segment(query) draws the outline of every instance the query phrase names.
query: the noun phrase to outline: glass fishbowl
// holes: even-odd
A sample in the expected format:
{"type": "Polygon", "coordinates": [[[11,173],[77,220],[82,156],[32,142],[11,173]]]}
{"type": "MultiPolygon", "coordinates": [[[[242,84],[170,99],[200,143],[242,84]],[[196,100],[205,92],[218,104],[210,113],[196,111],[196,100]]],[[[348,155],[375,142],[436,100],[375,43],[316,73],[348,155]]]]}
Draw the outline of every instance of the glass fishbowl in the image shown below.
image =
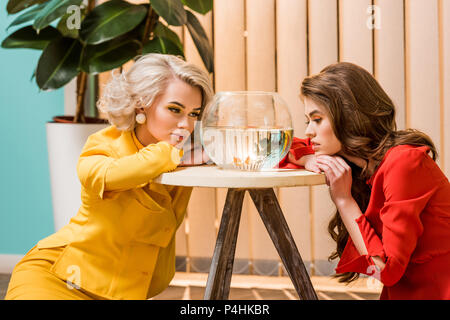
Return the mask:
{"type": "Polygon", "coordinates": [[[225,169],[238,169],[250,171],[264,171],[276,168],[279,162],[286,156],[292,143],[293,133],[292,118],[286,103],[276,92],[254,92],[250,91],[230,92],[217,92],[212,101],[205,109],[201,120],[200,133],[202,145],[210,159],[218,166],[225,169]]]}

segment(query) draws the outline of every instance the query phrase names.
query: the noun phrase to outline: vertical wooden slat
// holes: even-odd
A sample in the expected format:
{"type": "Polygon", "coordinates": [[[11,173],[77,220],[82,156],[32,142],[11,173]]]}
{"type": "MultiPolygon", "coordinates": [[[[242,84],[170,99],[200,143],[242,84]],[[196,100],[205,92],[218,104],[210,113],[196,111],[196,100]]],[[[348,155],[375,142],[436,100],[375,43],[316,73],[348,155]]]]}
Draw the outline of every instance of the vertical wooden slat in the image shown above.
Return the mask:
{"type": "MultiPolygon", "coordinates": [[[[247,59],[247,90],[252,91],[262,91],[271,92],[275,91],[276,82],[275,75],[275,0],[246,0],[246,11],[247,51],[246,57],[247,59]]],[[[260,269],[263,265],[261,260],[278,260],[278,256],[274,246],[264,226],[253,202],[247,192],[245,200],[248,212],[250,239],[250,259],[254,264],[254,270],[256,274],[263,270],[270,271],[265,269],[260,269]]],[[[241,233],[247,230],[241,229],[241,233]]]]}
{"type": "Polygon", "coordinates": [[[368,28],[367,23],[371,16],[367,14],[367,10],[372,4],[372,0],[340,0],[339,4],[340,36],[339,45],[340,43],[340,60],[354,63],[364,68],[373,74],[373,61],[372,30],[368,28]]]}
{"type": "Polygon", "coordinates": [[[435,144],[439,152],[440,148],[440,100],[439,71],[439,47],[438,24],[438,0],[412,0],[406,2],[406,6],[405,11],[408,18],[406,21],[406,54],[408,58],[406,67],[407,81],[406,91],[408,104],[407,109],[407,127],[419,129],[429,135],[435,144]]]}
{"type": "Polygon", "coordinates": [[[293,119],[294,134],[297,136],[303,136],[305,128],[304,117],[304,107],[299,98],[299,89],[302,81],[307,75],[307,53],[306,49],[307,45],[306,32],[306,0],[277,0],[276,18],[277,24],[277,84],[278,92],[287,103],[293,119]]]}
{"type": "MultiPolygon", "coordinates": [[[[188,28],[184,28],[184,50],[185,56],[187,61],[193,63],[198,66],[207,72],[206,68],[188,30],[188,28]]],[[[208,37],[211,47],[213,43],[212,20],[212,11],[211,11],[204,15],[194,12],[193,12],[196,17],[199,21],[204,29],[208,37]]]]}
{"type": "Polygon", "coordinates": [[[215,226],[215,212],[216,208],[215,203],[216,193],[214,188],[194,188],[188,207],[188,221],[189,225],[188,244],[188,252],[190,256],[192,271],[199,272],[208,272],[209,268],[207,262],[212,256],[214,249],[214,244],[216,239],[215,226]]]}
{"type": "MultiPolygon", "coordinates": [[[[313,0],[309,2],[309,62],[310,66],[309,69],[311,74],[318,74],[325,66],[338,62],[338,8],[336,0],[313,0]]],[[[328,234],[327,227],[330,220],[336,209],[330,197],[329,191],[327,186],[315,186],[310,188],[311,192],[310,200],[311,202],[312,226],[311,247],[313,263],[314,263],[312,270],[315,275],[322,275],[332,273],[332,264],[327,261],[329,255],[335,248],[335,243],[328,234]]]]}
{"type": "MultiPolygon", "coordinates": [[[[277,87],[279,93],[288,105],[292,116],[294,131],[294,135],[298,137],[304,137],[305,124],[304,123],[304,107],[302,102],[299,98],[299,89],[302,81],[307,75],[307,27],[306,23],[307,15],[307,4],[306,0],[277,0],[276,6],[277,72],[277,87]]],[[[309,192],[307,187],[296,187],[292,188],[279,188],[279,201],[287,222],[297,246],[306,266],[311,261],[310,240],[309,207],[309,192]]]]}
{"type": "MultiPolygon", "coordinates": [[[[244,28],[245,16],[244,1],[238,0],[223,1],[221,0],[214,0],[214,49],[215,71],[214,79],[216,92],[223,91],[239,91],[246,90],[246,71],[244,28]]],[[[239,232],[238,237],[236,251],[236,259],[248,259],[249,255],[248,236],[248,232],[239,232]]],[[[220,220],[226,197],[226,189],[220,188],[216,188],[216,205],[217,215],[220,220]]],[[[240,230],[248,230],[248,217],[246,207],[244,206],[242,212],[240,230]]],[[[239,268],[239,261],[235,261],[235,266],[239,268]]]]}
{"type": "Polygon", "coordinates": [[[275,0],[247,0],[246,18],[247,26],[247,89],[250,91],[275,91],[275,13],[275,0]]]}
{"type": "Polygon", "coordinates": [[[310,73],[313,74],[319,73],[324,67],[338,61],[338,55],[337,4],[337,0],[309,0],[309,55],[310,73]]]}
{"type": "MultiPolygon", "coordinates": [[[[186,271],[189,272],[191,271],[191,266],[189,246],[189,226],[190,228],[189,219],[189,208],[187,210],[185,218],[176,233],[175,244],[176,255],[182,257],[186,257],[186,271]]],[[[184,27],[182,26],[177,27],[169,26],[169,28],[177,34],[184,48],[185,47],[184,40],[184,27]]]]}
{"type": "MultiPolygon", "coordinates": [[[[215,210],[216,192],[214,188],[194,188],[191,197],[187,210],[189,222],[188,246],[192,270],[198,272],[207,272],[210,268],[206,263],[212,256],[216,236],[215,231],[216,214],[215,210]]],[[[183,32],[185,57],[187,61],[198,66],[207,72],[206,68],[187,28],[184,28],[183,32]]],[[[211,45],[213,36],[212,29],[212,11],[204,15],[193,13],[197,18],[203,27],[207,35],[211,45]]]]}
{"type": "MultiPolygon", "coordinates": [[[[190,227],[189,218],[189,209],[187,209],[186,216],[176,233],[175,245],[176,247],[176,255],[182,257],[186,257],[186,271],[189,272],[191,271],[191,265],[189,245],[189,231],[190,227]]],[[[169,28],[177,34],[183,46],[183,49],[185,49],[184,30],[183,26],[174,27],[176,26],[169,26],[169,28]]]]}
{"type": "Polygon", "coordinates": [[[393,101],[396,107],[396,120],[398,129],[405,129],[405,94],[404,45],[403,0],[375,0],[374,3],[380,10],[375,13],[380,14],[379,18],[380,28],[374,28],[375,44],[374,52],[375,68],[376,78],[393,101]]]}
{"type": "Polygon", "coordinates": [[[440,10],[440,30],[439,28],[440,36],[440,71],[441,75],[440,79],[441,99],[441,143],[442,147],[441,152],[441,166],[446,174],[447,177],[450,177],[450,3],[446,0],[440,0],[439,6],[440,10]]]}
{"type": "Polygon", "coordinates": [[[216,64],[215,75],[216,92],[221,91],[246,90],[246,78],[244,77],[245,63],[244,19],[244,3],[240,0],[232,0],[228,1],[214,0],[214,55],[216,64]]]}
{"type": "Polygon", "coordinates": [[[182,223],[179,227],[176,233],[175,238],[175,248],[176,256],[185,258],[184,257],[188,258],[186,240],[186,234],[185,230],[186,226],[186,221],[187,219],[185,218],[182,223]]]}

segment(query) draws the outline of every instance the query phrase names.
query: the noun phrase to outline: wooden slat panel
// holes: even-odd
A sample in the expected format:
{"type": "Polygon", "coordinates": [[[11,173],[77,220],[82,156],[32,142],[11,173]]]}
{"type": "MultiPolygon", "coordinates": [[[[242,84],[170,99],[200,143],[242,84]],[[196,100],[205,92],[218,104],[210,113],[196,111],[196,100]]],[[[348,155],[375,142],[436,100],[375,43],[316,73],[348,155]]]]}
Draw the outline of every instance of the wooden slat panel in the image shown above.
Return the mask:
{"type": "MultiPolygon", "coordinates": [[[[244,2],[240,0],[232,0],[228,1],[214,0],[214,48],[215,70],[214,80],[216,92],[223,91],[239,91],[246,90],[246,72],[244,28],[244,2]]],[[[250,256],[249,251],[248,224],[248,217],[246,207],[244,206],[242,212],[241,220],[236,249],[236,259],[246,259],[250,256]]],[[[216,213],[219,220],[224,206],[226,195],[226,189],[218,188],[216,191],[216,213]]]]}
{"type": "MultiPolygon", "coordinates": [[[[304,123],[304,108],[303,104],[299,98],[299,91],[302,80],[307,76],[307,6],[306,0],[278,0],[276,3],[277,7],[276,11],[277,66],[277,83],[278,91],[288,105],[293,119],[294,135],[298,137],[304,137],[305,124],[304,123]]],[[[293,188],[280,188],[278,198],[288,224],[303,260],[308,263],[311,259],[310,242],[310,237],[311,233],[309,219],[309,193],[307,187],[295,187],[293,188]]]]}
{"type": "MultiPolygon", "coordinates": [[[[276,71],[275,62],[275,0],[247,0],[246,5],[247,52],[247,90],[252,91],[262,91],[271,92],[275,91],[276,83],[275,75],[276,71]]],[[[249,218],[250,249],[251,256],[249,257],[252,261],[265,259],[278,260],[278,255],[255,206],[247,193],[245,201],[248,210],[249,218]]],[[[256,261],[255,266],[255,270],[258,274],[258,265],[256,261]]],[[[241,229],[241,233],[248,231],[241,229]]]]}
{"type": "Polygon", "coordinates": [[[441,54],[441,98],[442,118],[441,137],[443,141],[441,141],[442,145],[441,154],[441,166],[445,171],[447,177],[450,177],[450,3],[446,0],[440,0],[440,14],[441,54]]]}
{"type": "Polygon", "coordinates": [[[372,0],[339,0],[340,40],[340,60],[357,64],[372,73],[373,72],[372,43],[372,30],[367,27],[367,22],[370,16],[367,12],[367,8],[372,5],[372,0]]]}
{"type": "MultiPolygon", "coordinates": [[[[338,58],[338,35],[337,4],[336,0],[315,0],[309,2],[309,68],[311,74],[317,74],[327,65],[337,62],[338,58]]],[[[311,194],[310,198],[311,202],[312,223],[311,228],[312,232],[311,243],[312,258],[315,265],[314,272],[317,276],[324,273],[328,274],[332,268],[330,263],[327,260],[329,255],[335,248],[335,243],[328,234],[327,227],[330,220],[336,209],[331,199],[327,186],[315,186],[310,188],[311,194]]]]}
{"type": "MultiPolygon", "coordinates": [[[[278,91],[288,104],[292,114],[295,137],[304,137],[304,107],[298,96],[301,82],[308,72],[314,74],[338,59],[355,63],[374,73],[397,107],[397,122],[399,129],[410,127],[419,129],[430,135],[441,153],[440,164],[450,176],[450,86],[450,3],[445,0],[266,0],[233,0],[229,1],[215,0],[214,12],[205,16],[197,15],[214,44],[214,51],[216,72],[214,78],[216,91],[235,90],[251,90],[278,91]],[[367,10],[372,3],[381,9],[381,29],[370,30],[366,23],[371,19],[367,10]],[[307,10],[309,6],[309,53],[307,38],[307,10]],[[247,25],[248,37],[243,37],[247,25]]],[[[313,258],[319,261],[324,261],[335,247],[326,230],[327,224],[335,209],[332,203],[326,186],[285,188],[279,190],[279,200],[289,226],[304,260],[309,262],[313,258]],[[313,216],[311,224],[310,209],[313,216]]],[[[226,189],[195,189],[188,208],[190,237],[186,238],[184,231],[187,222],[183,222],[176,236],[176,251],[178,256],[211,257],[218,225],[226,195],[226,189]]],[[[252,203],[246,194],[236,253],[236,259],[279,259],[252,203]]],[[[182,27],[173,28],[184,43],[187,60],[204,66],[186,29],[182,27]]],[[[107,72],[102,78],[103,84],[109,76],[107,72]]]]}
{"type": "Polygon", "coordinates": [[[406,2],[405,13],[406,11],[406,48],[407,62],[406,66],[407,82],[407,127],[419,129],[429,135],[435,144],[439,152],[440,148],[440,117],[439,62],[438,12],[438,4],[437,0],[412,0],[406,2]]]}
{"type": "Polygon", "coordinates": [[[403,0],[376,0],[375,4],[379,9],[380,29],[374,28],[375,75],[377,79],[393,101],[396,107],[396,120],[398,129],[405,129],[405,90],[404,45],[403,0]]]}

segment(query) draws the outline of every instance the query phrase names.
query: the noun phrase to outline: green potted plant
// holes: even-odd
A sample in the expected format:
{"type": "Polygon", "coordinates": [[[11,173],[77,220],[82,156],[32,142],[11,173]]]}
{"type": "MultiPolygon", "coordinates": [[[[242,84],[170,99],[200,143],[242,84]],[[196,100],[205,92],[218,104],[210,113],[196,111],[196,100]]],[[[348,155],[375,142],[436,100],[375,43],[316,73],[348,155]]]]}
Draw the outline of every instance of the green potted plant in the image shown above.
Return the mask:
{"type": "Polygon", "coordinates": [[[80,186],[76,172],[76,164],[83,145],[89,135],[107,125],[106,121],[96,116],[96,90],[87,90],[89,83],[89,88],[95,88],[97,74],[118,68],[140,55],[154,52],[184,56],[182,44],[177,34],[171,30],[170,26],[186,26],[190,33],[207,70],[213,73],[213,52],[205,32],[193,11],[204,15],[212,9],[213,0],[152,0],[145,3],[135,4],[122,0],[109,0],[97,5],[95,0],[9,0],[6,7],[8,14],[16,16],[7,29],[15,28],[2,42],[2,48],[24,48],[42,50],[41,55],[32,76],[41,90],[53,90],[63,87],[76,78],[76,111],[74,116],[67,115],[55,116],[52,121],[46,124],[52,197],[55,220],[55,229],[62,227],[77,210],[80,204],[79,194],[80,186]],[[89,118],[85,101],[91,101],[89,114],[95,114],[89,118]],[[87,91],[92,96],[87,99],[87,91]]]}

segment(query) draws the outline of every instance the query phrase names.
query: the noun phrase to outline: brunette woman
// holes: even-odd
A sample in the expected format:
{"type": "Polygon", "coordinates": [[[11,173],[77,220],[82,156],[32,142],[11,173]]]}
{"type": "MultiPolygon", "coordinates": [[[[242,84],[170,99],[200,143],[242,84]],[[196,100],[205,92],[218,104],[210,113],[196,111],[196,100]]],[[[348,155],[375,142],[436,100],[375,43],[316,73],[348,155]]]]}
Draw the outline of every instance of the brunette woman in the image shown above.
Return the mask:
{"type": "Polygon", "coordinates": [[[336,250],[329,259],[340,258],[336,271],[341,282],[352,282],[362,273],[378,278],[384,285],[380,299],[450,299],[450,185],[447,178],[436,163],[437,153],[436,148],[429,136],[415,129],[397,130],[395,120],[395,109],[392,101],[372,75],[362,68],[350,63],[337,63],[327,67],[318,74],[306,78],[302,83],[301,96],[304,102],[307,122],[306,140],[296,139],[290,154],[280,166],[305,166],[308,170],[325,173],[331,197],[338,211],[329,224],[329,232],[337,244],[336,250]]]}

